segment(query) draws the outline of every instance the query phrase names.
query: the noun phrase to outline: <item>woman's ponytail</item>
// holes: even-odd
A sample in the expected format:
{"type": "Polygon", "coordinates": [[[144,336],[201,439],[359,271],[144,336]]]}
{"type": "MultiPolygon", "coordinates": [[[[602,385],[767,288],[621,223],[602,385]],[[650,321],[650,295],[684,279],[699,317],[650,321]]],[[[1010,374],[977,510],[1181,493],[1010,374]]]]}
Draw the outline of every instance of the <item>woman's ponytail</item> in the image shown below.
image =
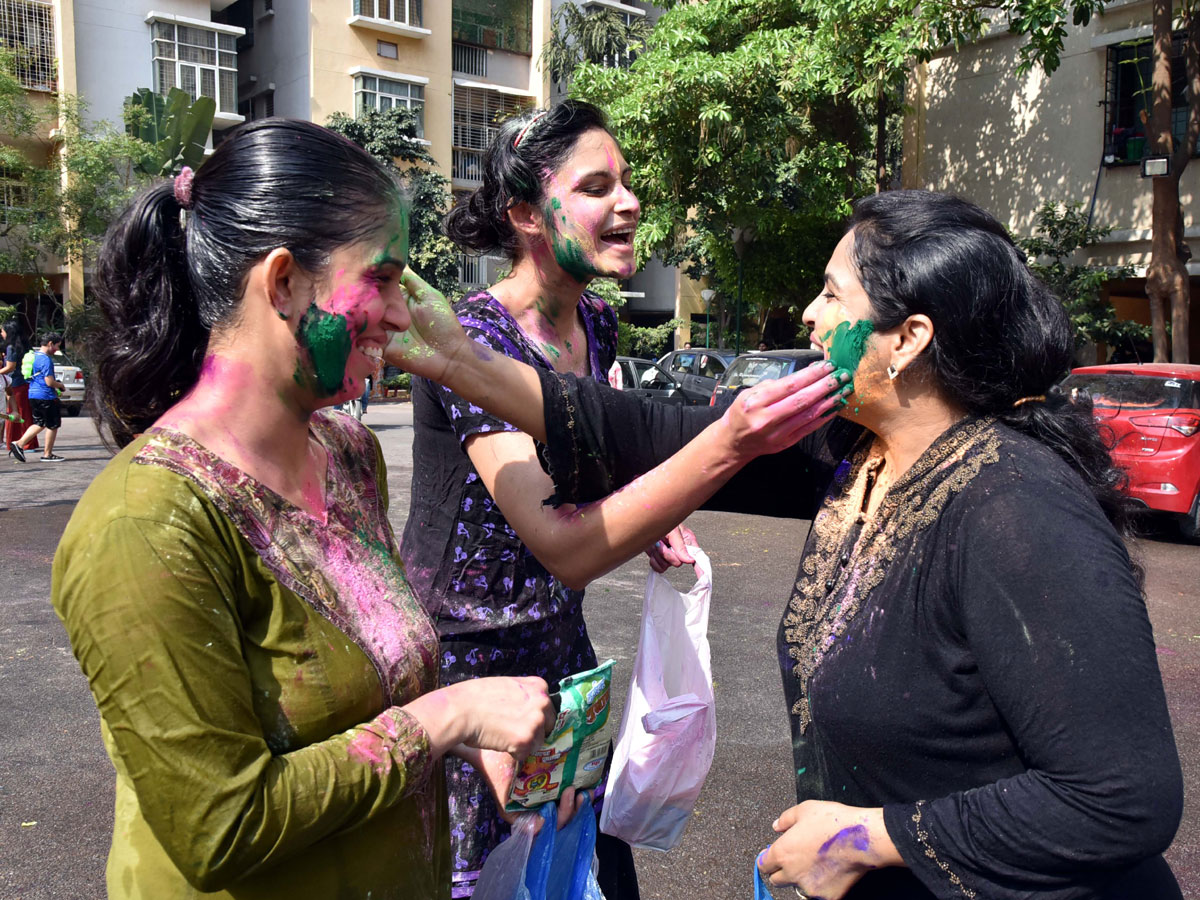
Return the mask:
{"type": "Polygon", "coordinates": [[[109,228],[99,257],[93,287],[105,325],[90,341],[96,375],[92,387],[92,406],[103,436],[106,430],[119,448],[148,427],[195,383],[209,338],[209,329],[202,324],[198,306],[193,298],[188,274],[186,242],[180,208],[170,181],[146,190],[126,213],[109,228]]]}

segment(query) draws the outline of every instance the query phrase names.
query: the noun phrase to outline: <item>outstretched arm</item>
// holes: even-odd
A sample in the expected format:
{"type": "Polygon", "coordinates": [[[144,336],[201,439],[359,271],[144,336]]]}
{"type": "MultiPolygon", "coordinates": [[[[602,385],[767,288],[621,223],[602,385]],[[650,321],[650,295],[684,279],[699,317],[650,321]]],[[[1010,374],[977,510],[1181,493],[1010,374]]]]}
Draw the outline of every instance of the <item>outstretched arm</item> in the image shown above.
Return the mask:
{"type": "Polygon", "coordinates": [[[542,502],[555,488],[538,461],[533,439],[546,440],[541,379],[535,369],[472,341],[463,333],[445,299],[414,276],[404,275],[415,328],[395,338],[387,359],[444,385],[460,396],[525,431],[476,434],[467,440],[464,449],[509,523],[542,564],[568,586],[578,589],[651,546],[705,501],[752,458],[788,447],[822,424],[827,413],[835,408],[842,379],[828,366],[814,366],[779,381],[768,382],[742,394],[728,411],[666,461],[597,503],[579,507],[566,505],[551,509],[542,502]]]}

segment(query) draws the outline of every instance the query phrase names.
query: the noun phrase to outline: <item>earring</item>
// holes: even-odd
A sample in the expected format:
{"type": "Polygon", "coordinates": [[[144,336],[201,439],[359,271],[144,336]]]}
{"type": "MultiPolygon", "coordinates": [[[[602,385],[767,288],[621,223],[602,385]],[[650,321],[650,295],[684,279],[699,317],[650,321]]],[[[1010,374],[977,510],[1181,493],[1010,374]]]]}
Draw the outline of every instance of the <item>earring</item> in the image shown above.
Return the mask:
{"type": "Polygon", "coordinates": [[[277,316],[282,320],[286,321],[290,319],[290,314],[282,310],[276,309],[277,316]]]}
{"type": "Polygon", "coordinates": [[[893,365],[889,365],[886,370],[888,376],[890,380],[896,379],[901,372],[893,365]]]}

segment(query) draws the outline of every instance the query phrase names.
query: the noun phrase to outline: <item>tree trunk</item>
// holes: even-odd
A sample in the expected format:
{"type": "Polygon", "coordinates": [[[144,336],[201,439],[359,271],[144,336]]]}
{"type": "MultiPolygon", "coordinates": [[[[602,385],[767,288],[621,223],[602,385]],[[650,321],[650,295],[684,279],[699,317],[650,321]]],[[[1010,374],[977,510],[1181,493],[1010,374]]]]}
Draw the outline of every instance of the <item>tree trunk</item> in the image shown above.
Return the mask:
{"type": "Polygon", "coordinates": [[[1152,179],[1152,240],[1150,264],[1147,271],[1146,288],[1151,313],[1155,362],[1168,362],[1170,356],[1166,333],[1166,309],[1176,310],[1176,303],[1188,301],[1186,265],[1181,257],[1182,235],[1178,184],[1182,168],[1177,163],[1179,148],[1173,147],[1171,128],[1171,65],[1173,0],[1154,0],[1152,10],[1153,45],[1152,94],[1149,131],[1151,154],[1171,156],[1171,170],[1169,175],[1152,179]]]}
{"type": "Polygon", "coordinates": [[[1172,360],[1182,364],[1190,363],[1190,311],[1191,299],[1190,280],[1185,266],[1191,255],[1190,249],[1184,241],[1184,223],[1182,206],[1178,198],[1179,177],[1185,169],[1200,138],[1200,12],[1193,7],[1184,14],[1185,42],[1184,48],[1189,102],[1187,127],[1183,144],[1175,149],[1173,167],[1179,173],[1176,177],[1176,207],[1178,211],[1177,230],[1179,237],[1179,253],[1182,270],[1182,286],[1173,299],[1172,314],[1172,360]]]}
{"type": "Polygon", "coordinates": [[[886,93],[881,85],[876,99],[875,132],[876,180],[876,193],[886,191],[888,182],[887,171],[887,152],[886,148],[887,134],[887,112],[886,93]]]}

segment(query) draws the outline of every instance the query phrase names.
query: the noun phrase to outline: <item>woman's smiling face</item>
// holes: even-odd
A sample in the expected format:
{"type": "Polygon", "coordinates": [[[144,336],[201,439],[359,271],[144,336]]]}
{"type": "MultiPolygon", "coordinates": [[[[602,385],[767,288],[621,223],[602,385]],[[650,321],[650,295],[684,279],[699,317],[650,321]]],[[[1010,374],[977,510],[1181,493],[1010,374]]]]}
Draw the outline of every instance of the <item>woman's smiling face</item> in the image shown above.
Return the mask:
{"type": "Polygon", "coordinates": [[[595,277],[627,278],[637,271],[633,240],[640,215],[640,204],[630,188],[631,171],[613,137],[602,129],[591,129],[579,137],[571,153],[558,170],[547,175],[543,183],[544,197],[541,210],[543,238],[559,267],[576,280],[585,283],[595,277]]]}
{"type": "Polygon", "coordinates": [[[400,281],[408,256],[408,216],[402,211],[375,238],[337,249],[330,257],[328,283],[319,287],[315,297],[298,324],[296,339],[300,350],[295,380],[308,387],[320,400],[333,404],[361,395],[365,378],[371,375],[391,332],[407,329],[409,316],[400,281]]]}

